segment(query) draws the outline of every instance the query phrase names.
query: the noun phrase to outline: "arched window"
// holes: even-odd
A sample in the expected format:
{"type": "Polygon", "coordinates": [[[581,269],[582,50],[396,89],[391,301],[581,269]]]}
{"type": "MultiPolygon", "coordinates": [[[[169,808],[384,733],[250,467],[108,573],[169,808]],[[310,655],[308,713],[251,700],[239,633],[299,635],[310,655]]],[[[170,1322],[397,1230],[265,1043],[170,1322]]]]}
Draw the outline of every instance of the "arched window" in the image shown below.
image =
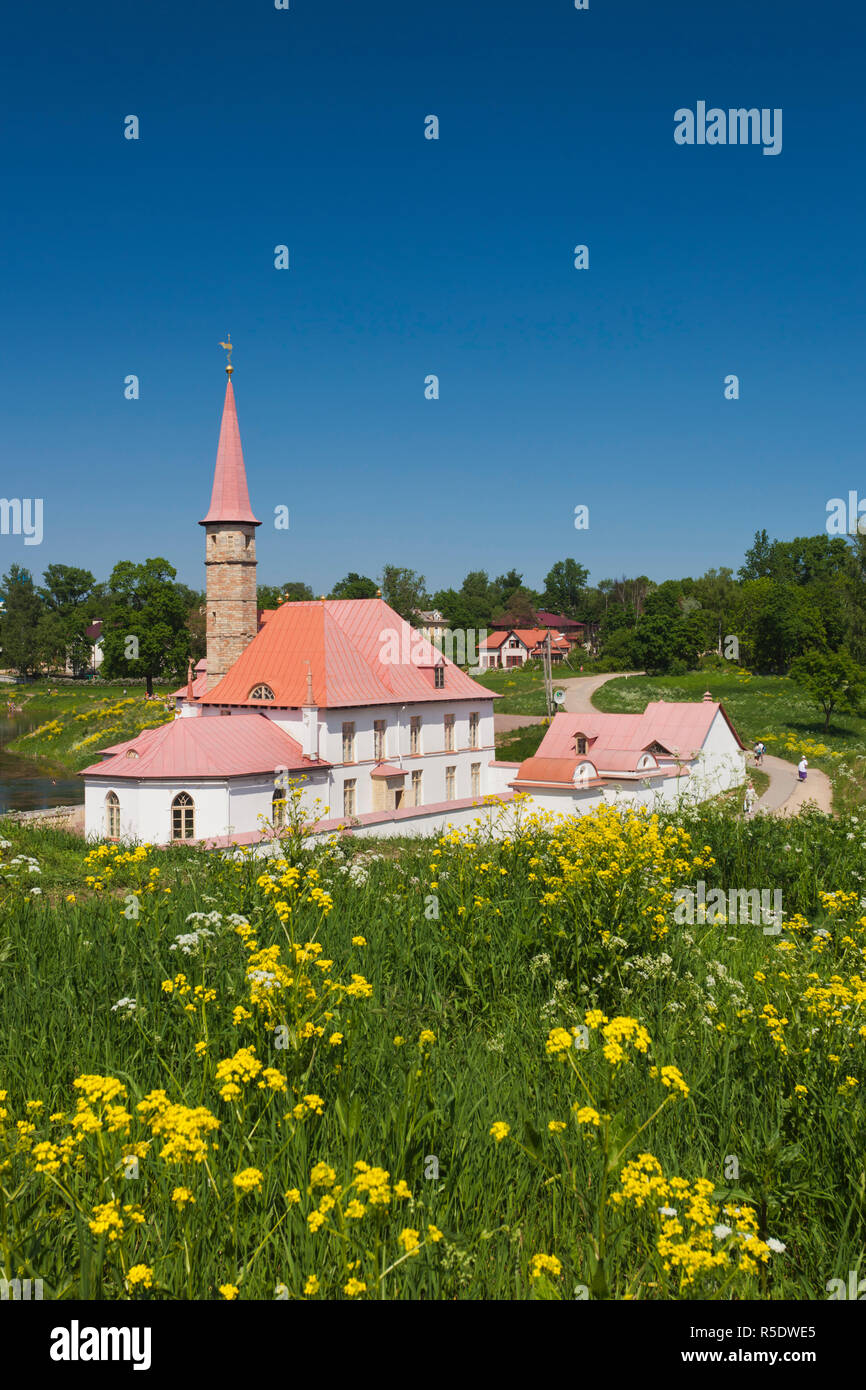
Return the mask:
{"type": "Polygon", "coordinates": [[[286,809],[287,791],[283,788],[278,787],[274,791],[272,797],[272,823],[275,828],[284,828],[286,821],[286,809]]]}
{"type": "Polygon", "coordinates": [[[253,687],[248,697],[251,700],[269,700],[271,701],[275,699],[274,693],[268,685],[262,683],[253,687]]]}
{"type": "Polygon", "coordinates": [[[194,838],[194,802],[191,796],[185,792],[181,792],[172,800],[172,840],[188,840],[194,838]]]}
{"type": "Polygon", "coordinates": [[[111,790],[105,797],[105,831],[107,839],[118,839],[120,834],[120,805],[118,795],[111,790]]]}

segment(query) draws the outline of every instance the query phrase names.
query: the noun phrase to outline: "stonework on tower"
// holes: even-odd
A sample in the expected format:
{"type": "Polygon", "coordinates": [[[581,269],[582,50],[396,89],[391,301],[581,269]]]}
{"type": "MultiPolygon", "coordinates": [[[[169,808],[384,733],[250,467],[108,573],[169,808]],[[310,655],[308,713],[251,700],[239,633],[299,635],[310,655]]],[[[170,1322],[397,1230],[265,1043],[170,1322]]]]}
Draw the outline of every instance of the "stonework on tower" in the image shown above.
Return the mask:
{"type": "Polygon", "coordinates": [[[223,678],[257,634],[257,601],[255,528],[260,524],[251,510],[231,376],[233,370],[230,363],[227,368],[228,378],[210,508],[202,522],[206,536],[206,594],[207,690],[211,689],[223,678]]]}

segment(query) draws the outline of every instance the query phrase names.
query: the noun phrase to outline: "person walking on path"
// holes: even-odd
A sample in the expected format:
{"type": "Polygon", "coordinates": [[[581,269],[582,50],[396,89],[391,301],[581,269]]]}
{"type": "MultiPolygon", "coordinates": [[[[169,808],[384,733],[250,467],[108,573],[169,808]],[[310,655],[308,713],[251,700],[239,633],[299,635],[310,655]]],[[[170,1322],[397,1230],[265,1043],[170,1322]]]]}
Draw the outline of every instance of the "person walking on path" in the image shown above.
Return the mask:
{"type": "Polygon", "coordinates": [[[756,766],[760,767],[762,763],[763,757],[765,750],[765,746],[763,742],[759,740],[755,745],[754,752],[756,766]]]}
{"type": "Polygon", "coordinates": [[[744,799],[744,814],[747,818],[751,814],[756,800],[756,793],[750,782],[747,786],[744,799]]]}
{"type": "Polygon", "coordinates": [[[804,756],[798,765],[798,775],[801,782],[805,781],[807,777],[807,772],[808,764],[807,760],[804,756]]]}

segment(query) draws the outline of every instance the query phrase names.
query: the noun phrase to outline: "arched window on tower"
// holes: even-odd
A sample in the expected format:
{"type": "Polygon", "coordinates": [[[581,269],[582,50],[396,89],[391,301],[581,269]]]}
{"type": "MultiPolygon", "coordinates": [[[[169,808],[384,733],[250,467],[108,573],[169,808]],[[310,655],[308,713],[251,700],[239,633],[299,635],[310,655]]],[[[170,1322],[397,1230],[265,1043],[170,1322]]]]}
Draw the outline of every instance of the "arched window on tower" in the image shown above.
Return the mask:
{"type": "Polygon", "coordinates": [[[172,800],[172,833],[171,838],[176,841],[194,839],[194,800],[187,792],[181,792],[172,800]]]}
{"type": "Polygon", "coordinates": [[[119,838],[120,832],[120,805],[118,795],[110,790],[105,797],[105,833],[107,839],[115,840],[119,838]]]}

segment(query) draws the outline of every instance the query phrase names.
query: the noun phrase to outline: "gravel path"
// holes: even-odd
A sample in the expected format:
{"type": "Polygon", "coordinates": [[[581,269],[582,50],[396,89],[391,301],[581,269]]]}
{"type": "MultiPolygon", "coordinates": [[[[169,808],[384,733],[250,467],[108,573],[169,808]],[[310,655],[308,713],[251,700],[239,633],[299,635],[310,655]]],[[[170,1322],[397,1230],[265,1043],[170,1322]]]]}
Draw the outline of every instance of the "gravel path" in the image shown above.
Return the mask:
{"type": "MultiPolygon", "coordinates": [[[[822,811],[832,815],[832,785],[828,776],[818,769],[810,768],[805,783],[798,780],[796,765],[771,755],[765,755],[761,769],[770,776],[770,785],[755,805],[755,811],[785,817],[798,814],[801,808],[808,802],[812,802],[822,811]]],[[[749,757],[748,763],[751,767],[754,761],[749,757]]]]}
{"type": "MultiPolygon", "coordinates": [[[[564,689],[566,698],[561,708],[564,712],[585,713],[594,711],[592,696],[607,681],[619,678],[623,675],[631,675],[644,674],[638,671],[628,673],[608,673],[595,676],[554,678],[554,689],[564,689]]],[[[543,716],[504,714],[494,714],[495,732],[506,732],[543,722],[543,716]]]]}

